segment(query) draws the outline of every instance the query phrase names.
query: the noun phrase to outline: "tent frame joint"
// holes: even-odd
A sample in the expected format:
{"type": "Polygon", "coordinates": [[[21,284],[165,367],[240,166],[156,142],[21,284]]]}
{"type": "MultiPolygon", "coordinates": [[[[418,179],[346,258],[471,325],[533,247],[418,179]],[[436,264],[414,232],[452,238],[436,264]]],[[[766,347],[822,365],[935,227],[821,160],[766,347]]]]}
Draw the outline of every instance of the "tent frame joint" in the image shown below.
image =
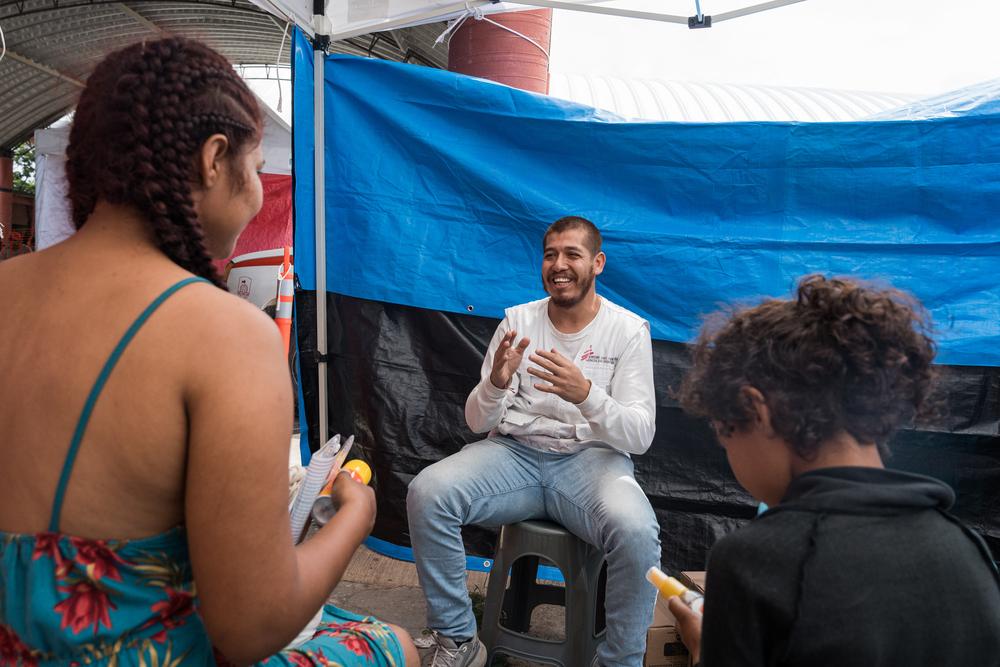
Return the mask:
{"type": "Polygon", "coordinates": [[[323,35],[317,34],[312,39],[312,45],[314,50],[319,51],[328,52],[331,44],[331,39],[329,35],[323,35]]]}
{"type": "Polygon", "coordinates": [[[703,14],[699,16],[692,16],[688,17],[688,25],[689,29],[712,28],[712,16],[703,14]]]}

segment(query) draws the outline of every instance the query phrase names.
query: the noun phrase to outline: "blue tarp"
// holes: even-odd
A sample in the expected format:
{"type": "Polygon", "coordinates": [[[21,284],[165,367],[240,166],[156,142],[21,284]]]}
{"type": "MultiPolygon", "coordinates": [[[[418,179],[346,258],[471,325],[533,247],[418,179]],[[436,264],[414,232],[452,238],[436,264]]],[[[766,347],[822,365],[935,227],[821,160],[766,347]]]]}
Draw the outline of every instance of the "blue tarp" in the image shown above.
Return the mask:
{"type": "MultiPolygon", "coordinates": [[[[917,295],[932,312],[940,343],[939,363],[1000,367],[1000,108],[976,104],[981,113],[940,118],[839,123],[750,122],[742,123],[628,123],[586,107],[439,70],[347,56],[329,56],[326,62],[326,170],[328,290],[348,296],[434,310],[500,317],[507,306],[545,296],[540,283],[540,240],[546,225],[566,214],[583,215],[602,228],[608,260],[598,291],[650,320],[654,339],[690,341],[704,316],[724,303],[787,294],[802,274],[819,272],[888,281],[917,295]]],[[[295,35],[296,270],[303,290],[315,290],[312,185],[312,49],[303,36],[295,35]]]]}
{"type": "Polygon", "coordinates": [[[951,117],[1000,114],[1000,79],[995,79],[964,88],[921,100],[871,116],[869,120],[916,120],[951,117]]]}

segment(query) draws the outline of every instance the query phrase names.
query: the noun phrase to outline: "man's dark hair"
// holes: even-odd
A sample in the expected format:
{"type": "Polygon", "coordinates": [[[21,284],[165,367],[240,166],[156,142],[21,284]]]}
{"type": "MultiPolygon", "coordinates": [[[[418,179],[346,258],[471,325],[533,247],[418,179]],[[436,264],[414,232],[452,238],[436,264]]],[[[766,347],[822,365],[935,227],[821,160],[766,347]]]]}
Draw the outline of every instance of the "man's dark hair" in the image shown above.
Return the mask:
{"type": "Polygon", "coordinates": [[[883,455],[887,454],[886,442],[898,427],[913,420],[928,403],[935,345],[930,336],[929,316],[915,297],[894,289],[871,286],[849,279],[810,275],[801,280],[793,300],[767,300],[755,307],[737,311],[727,318],[723,313],[706,323],[693,347],[693,364],[677,394],[683,408],[691,414],[707,418],[727,433],[746,428],[756,419],[753,406],[743,390],[748,386],[758,389],[767,401],[773,430],[803,458],[811,461],[824,441],[844,431],[861,443],[876,443],[883,455]]]}
{"type": "Polygon", "coordinates": [[[576,216],[565,216],[552,223],[547,229],[543,237],[543,253],[550,234],[562,233],[572,229],[583,229],[587,234],[589,248],[594,256],[601,252],[602,238],[600,232],[594,223],[582,217],[576,216]]]}

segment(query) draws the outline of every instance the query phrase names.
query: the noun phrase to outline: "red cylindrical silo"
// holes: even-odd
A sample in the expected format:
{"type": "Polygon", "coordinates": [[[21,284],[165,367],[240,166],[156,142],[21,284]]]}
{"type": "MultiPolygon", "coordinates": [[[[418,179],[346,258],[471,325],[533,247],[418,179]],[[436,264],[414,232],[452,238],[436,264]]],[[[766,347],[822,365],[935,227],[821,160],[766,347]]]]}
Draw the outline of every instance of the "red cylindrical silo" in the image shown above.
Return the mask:
{"type": "Polygon", "coordinates": [[[0,243],[0,258],[10,254],[4,250],[12,243],[11,234],[13,230],[13,163],[9,152],[0,150],[0,235],[3,239],[0,243]]]}
{"type": "Polygon", "coordinates": [[[546,52],[519,36],[484,20],[467,19],[451,38],[449,46],[449,70],[491,80],[525,90],[547,94],[549,85],[549,60],[547,55],[551,40],[552,9],[540,9],[488,15],[489,19],[506,26],[538,43],[546,52]]]}

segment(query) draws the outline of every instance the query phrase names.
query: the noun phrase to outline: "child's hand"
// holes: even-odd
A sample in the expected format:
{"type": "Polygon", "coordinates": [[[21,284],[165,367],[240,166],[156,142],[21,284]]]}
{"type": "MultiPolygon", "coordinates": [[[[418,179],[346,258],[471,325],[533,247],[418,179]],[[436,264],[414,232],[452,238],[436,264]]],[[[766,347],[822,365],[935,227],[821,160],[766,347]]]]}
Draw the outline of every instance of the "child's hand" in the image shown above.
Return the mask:
{"type": "Polygon", "coordinates": [[[693,663],[700,663],[700,647],[702,624],[702,615],[694,611],[677,596],[668,599],[668,608],[678,621],[678,632],[683,642],[691,654],[693,663]]]}

